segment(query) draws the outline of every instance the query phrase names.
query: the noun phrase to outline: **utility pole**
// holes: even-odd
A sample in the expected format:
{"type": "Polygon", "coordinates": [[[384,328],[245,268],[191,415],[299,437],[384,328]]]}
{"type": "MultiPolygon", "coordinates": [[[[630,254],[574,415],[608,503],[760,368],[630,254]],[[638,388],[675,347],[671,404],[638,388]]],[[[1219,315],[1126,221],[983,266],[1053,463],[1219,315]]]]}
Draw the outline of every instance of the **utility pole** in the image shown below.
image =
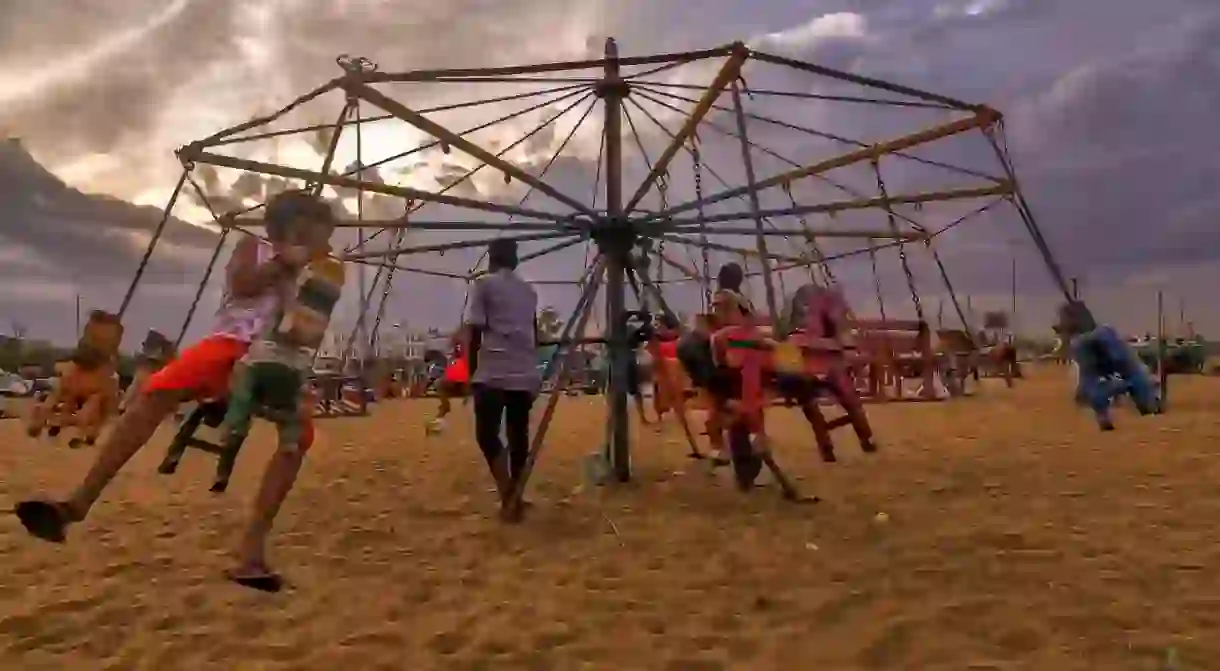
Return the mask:
{"type": "Polygon", "coordinates": [[[75,331],[77,339],[79,340],[82,334],[81,318],[82,316],[82,296],[78,291],[75,296],[75,331]]]}

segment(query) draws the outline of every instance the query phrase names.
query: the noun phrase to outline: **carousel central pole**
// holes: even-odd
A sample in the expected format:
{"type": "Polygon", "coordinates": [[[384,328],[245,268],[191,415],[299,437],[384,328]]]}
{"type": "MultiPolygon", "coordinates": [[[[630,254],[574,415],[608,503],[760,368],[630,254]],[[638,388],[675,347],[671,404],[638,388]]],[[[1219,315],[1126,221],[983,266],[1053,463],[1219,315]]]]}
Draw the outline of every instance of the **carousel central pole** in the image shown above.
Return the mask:
{"type": "Polygon", "coordinates": [[[629,374],[629,356],[633,356],[627,338],[625,317],[625,276],[633,240],[630,223],[624,216],[622,182],[622,101],[628,92],[620,71],[617,43],[609,37],[605,44],[606,63],[602,80],[598,88],[604,107],[604,164],[607,217],[598,243],[607,261],[606,305],[610,362],[608,436],[607,455],[616,478],[621,482],[628,482],[631,474],[628,423],[627,379],[629,374]]]}

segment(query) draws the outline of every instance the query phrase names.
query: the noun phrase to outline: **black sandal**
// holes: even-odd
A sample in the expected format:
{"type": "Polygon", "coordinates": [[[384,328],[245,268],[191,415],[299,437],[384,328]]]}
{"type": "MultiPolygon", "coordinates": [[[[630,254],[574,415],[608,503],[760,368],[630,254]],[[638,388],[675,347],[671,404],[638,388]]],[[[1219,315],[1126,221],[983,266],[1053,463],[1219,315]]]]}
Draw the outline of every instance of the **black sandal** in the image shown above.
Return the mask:
{"type": "Polygon", "coordinates": [[[21,501],[12,509],[24,528],[34,537],[48,542],[63,544],[66,540],[66,531],[68,526],[76,521],[66,504],[56,502],[40,501],[21,501]]]}
{"type": "Polygon", "coordinates": [[[242,568],[226,570],[225,575],[228,580],[240,586],[268,593],[277,593],[281,591],[286,583],[285,579],[279,574],[266,567],[250,567],[248,571],[242,568]]]}

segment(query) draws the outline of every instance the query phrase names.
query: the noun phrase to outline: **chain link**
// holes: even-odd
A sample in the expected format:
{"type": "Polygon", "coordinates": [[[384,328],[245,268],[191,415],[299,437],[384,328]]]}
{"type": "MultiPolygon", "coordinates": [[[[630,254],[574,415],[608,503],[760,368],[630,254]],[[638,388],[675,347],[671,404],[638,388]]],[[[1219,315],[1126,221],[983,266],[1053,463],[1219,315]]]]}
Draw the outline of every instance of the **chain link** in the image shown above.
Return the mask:
{"type": "Polygon", "coordinates": [[[710,266],[709,251],[706,245],[707,241],[705,218],[705,212],[702,202],[704,195],[702,179],[703,163],[697,134],[691,134],[691,154],[692,158],[695,195],[696,200],[699,204],[697,208],[697,219],[699,223],[701,243],[705,243],[700,246],[701,256],[701,270],[705,311],[711,309],[710,272],[710,266]]]}
{"type": "Polygon", "coordinates": [[[922,304],[909,263],[904,241],[897,223],[896,217],[889,202],[888,192],[881,173],[879,158],[874,158],[871,162],[875,175],[878,189],[883,200],[890,228],[897,239],[897,245],[901,266],[915,307],[917,318],[920,322],[926,322],[922,304]]]}
{"type": "MultiPolygon", "coordinates": [[[[830,267],[820,246],[816,241],[806,217],[802,214],[797,217],[809,247],[813,254],[819,269],[823,276],[823,283],[829,287],[838,285],[838,281],[830,267]]],[[[795,209],[799,206],[792,192],[791,182],[784,181],[781,187],[788,199],[792,208],[795,209]]],[[[816,281],[811,264],[808,268],[811,281],[816,281]]]]}

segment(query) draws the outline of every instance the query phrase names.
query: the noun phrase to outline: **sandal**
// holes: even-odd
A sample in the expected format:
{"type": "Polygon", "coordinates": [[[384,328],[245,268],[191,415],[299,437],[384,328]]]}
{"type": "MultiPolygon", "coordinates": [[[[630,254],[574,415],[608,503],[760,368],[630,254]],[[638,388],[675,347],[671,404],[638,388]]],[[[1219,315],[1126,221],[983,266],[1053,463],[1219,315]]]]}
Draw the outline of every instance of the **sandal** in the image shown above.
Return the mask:
{"type": "Polygon", "coordinates": [[[277,593],[281,591],[286,583],[282,576],[265,566],[255,566],[225,570],[226,579],[240,586],[268,593],[277,593]]]}
{"type": "Polygon", "coordinates": [[[66,503],[42,501],[21,501],[12,509],[24,528],[34,537],[51,543],[64,543],[66,539],[66,531],[68,526],[76,520],[66,503]]]}

